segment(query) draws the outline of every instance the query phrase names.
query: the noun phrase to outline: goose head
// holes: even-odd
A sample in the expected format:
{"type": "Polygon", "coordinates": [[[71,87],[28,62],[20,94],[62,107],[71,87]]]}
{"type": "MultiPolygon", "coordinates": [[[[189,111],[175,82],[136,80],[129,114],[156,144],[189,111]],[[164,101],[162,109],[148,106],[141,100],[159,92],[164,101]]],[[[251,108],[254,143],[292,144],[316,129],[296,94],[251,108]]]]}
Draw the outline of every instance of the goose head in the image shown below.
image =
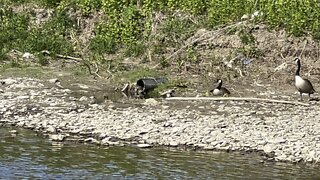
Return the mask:
{"type": "Polygon", "coordinates": [[[220,79],[217,80],[217,85],[216,89],[220,90],[222,86],[222,80],[220,79]]]}
{"type": "Polygon", "coordinates": [[[297,56],[294,60],[295,64],[300,65],[300,60],[297,56]]]}

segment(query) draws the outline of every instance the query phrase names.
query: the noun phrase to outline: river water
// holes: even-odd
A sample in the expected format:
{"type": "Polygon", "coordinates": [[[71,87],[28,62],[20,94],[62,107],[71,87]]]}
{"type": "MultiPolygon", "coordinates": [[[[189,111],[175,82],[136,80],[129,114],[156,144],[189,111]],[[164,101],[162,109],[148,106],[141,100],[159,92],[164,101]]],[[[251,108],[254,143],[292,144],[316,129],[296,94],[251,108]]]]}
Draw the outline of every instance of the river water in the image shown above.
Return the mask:
{"type": "Polygon", "coordinates": [[[52,142],[43,136],[29,130],[22,129],[13,129],[10,127],[0,127],[0,179],[22,179],[26,178],[37,179],[320,179],[320,165],[315,165],[293,164],[265,162],[261,161],[259,156],[251,154],[212,152],[186,151],[164,148],[141,149],[130,147],[102,147],[91,145],[68,143],[61,144],[52,142]],[[17,130],[16,134],[11,130],[17,130]]]}

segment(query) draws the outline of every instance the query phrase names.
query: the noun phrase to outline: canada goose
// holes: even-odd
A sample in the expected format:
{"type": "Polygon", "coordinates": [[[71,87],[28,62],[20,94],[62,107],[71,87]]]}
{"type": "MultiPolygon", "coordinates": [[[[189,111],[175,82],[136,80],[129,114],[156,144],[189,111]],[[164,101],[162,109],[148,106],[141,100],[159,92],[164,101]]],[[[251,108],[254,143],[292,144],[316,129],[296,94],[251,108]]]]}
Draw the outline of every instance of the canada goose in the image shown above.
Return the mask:
{"type": "Polygon", "coordinates": [[[300,75],[300,71],[301,65],[300,60],[299,58],[295,58],[295,63],[296,63],[298,67],[295,74],[295,86],[298,90],[299,91],[301,100],[302,100],[302,95],[303,93],[307,93],[309,96],[310,99],[310,94],[313,94],[315,91],[312,84],[311,83],[308,79],[303,79],[300,75]]]}
{"type": "Polygon", "coordinates": [[[217,96],[221,96],[230,95],[230,91],[223,87],[222,86],[223,81],[220,79],[217,80],[218,86],[214,89],[209,91],[213,93],[213,95],[217,96]]]}

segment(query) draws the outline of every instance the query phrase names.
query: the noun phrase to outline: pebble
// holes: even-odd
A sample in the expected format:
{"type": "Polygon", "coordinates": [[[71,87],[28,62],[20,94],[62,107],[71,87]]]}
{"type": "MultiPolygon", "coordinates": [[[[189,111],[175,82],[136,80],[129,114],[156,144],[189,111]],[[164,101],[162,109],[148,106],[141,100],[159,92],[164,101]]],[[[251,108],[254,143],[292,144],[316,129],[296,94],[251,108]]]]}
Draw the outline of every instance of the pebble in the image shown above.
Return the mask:
{"type": "Polygon", "coordinates": [[[57,129],[56,128],[52,126],[48,126],[46,130],[47,132],[52,133],[56,133],[57,131],[57,129]]]}
{"type": "Polygon", "coordinates": [[[13,134],[17,134],[18,133],[17,130],[10,130],[9,133],[13,134]]]}
{"type": "Polygon", "coordinates": [[[85,139],[84,138],[84,142],[96,144],[100,144],[100,142],[94,138],[90,137],[85,139]]]}
{"type": "Polygon", "coordinates": [[[149,106],[156,106],[160,104],[161,103],[153,98],[148,98],[150,99],[146,99],[144,103],[144,105],[149,106]]]}
{"type": "Polygon", "coordinates": [[[173,147],[177,147],[178,145],[178,143],[174,141],[173,141],[169,143],[169,146],[173,147]]]}
{"type": "Polygon", "coordinates": [[[153,146],[149,144],[148,144],[137,144],[137,147],[142,148],[149,148],[153,146]]]}
{"type": "Polygon", "coordinates": [[[48,82],[53,84],[61,81],[58,80],[60,79],[54,78],[53,79],[49,79],[48,82]]]}
{"type": "Polygon", "coordinates": [[[89,99],[89,98],[85,96],[83,96],[79,98],[80,103],[81,102],[90,100],[89,99]]]}
{"type": "Polygon", "coordinates": [[[202,148],[205,150],[214,150],[215,148],[215,147],[211,145],[207,145],[202,148]]]}
{"type": "Polygon", "coordinates": [[[59,142],[63,141],[66,137],[65,135],[59,134],[53,134],[49,135],[49,138],[53,141],[59,141],[59,142]]]}
{"type": "Polygon", "coordinates": [[[268,144],[263,147],[264,152],[268,154],[274,151],[274,147],[272,145],[268,144]]]}

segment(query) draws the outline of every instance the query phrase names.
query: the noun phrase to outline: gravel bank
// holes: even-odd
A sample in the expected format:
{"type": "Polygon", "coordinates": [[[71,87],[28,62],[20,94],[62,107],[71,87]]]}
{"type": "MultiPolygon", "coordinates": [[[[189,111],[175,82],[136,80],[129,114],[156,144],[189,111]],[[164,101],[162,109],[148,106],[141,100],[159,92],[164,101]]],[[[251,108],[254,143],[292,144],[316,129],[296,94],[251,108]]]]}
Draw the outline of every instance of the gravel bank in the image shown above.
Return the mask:
{"type": "Polygon", "coordinates": [[[269,103],[237,102],[173,102],[157,101],[150,98],[139,106],[122,108],[109,101],[101,104],[95,104],[93,100],[85,97],[75,98],[70,96],[72,90],[59,88],[39,80],[24,78],[15,79],[2,79],[5,84],[0,86],[3,91],[0,95],[0,124],[5,125],[9,124],[20,127],[28,128],[42,132],[54,141],[72,140],[109,146],[131,144],[144,148],[161,145],[170,146],[186,146],[211,150],[244,151],[256,151],[263,152],[267,159],[276,161],[305,162],[316,163],[320,161],[320,122],[319,105],[314,101],[311,106],[302,107],[291,105],[269,103]]]}

